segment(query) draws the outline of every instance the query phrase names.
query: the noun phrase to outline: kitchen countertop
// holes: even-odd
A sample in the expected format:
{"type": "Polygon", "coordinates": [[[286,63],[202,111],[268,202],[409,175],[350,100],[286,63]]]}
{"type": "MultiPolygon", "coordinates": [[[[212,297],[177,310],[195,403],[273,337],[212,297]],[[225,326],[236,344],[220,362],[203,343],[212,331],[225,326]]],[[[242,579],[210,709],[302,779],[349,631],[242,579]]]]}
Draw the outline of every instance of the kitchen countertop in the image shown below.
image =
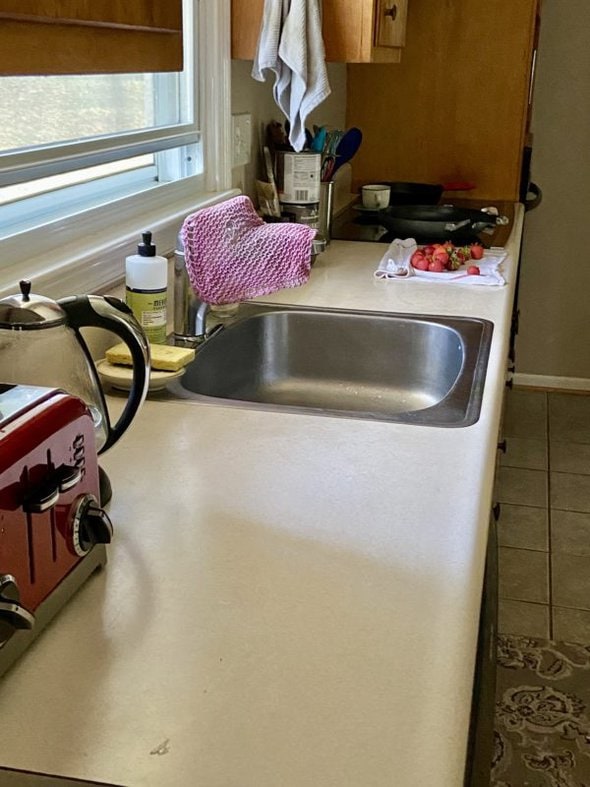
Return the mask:
{"type": "Polygon", "coordinates": [[[505,270],[507,286],[500,288],[375,280],[372,275],[385,248],[377,244],[334,242],[316,262],[308,285],[261,299],[270,302],[486,318],[495,323],[480,419],[467,429],[437,428],[149,399],[123,439],[101,459],[115,488],[110,513],[116,530],[106,569],[94,575],[0,683],[0,701],[4,719],[0,752],[0,766],[134,787],[309,787],[386,787],[456,787],[463,781],[479,610],[511,312],[522,221],[519,206],[505,270]]]}

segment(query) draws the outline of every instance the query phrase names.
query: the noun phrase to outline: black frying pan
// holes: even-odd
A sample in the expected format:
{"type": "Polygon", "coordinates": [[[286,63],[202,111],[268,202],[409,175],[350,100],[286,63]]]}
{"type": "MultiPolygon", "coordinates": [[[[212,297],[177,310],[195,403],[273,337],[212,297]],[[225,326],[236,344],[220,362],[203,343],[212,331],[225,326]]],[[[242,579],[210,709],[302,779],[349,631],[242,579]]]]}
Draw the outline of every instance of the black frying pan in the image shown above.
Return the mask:
{"type": "Polygon", "coordinates": [[[449,205],[440,206],[432,205],[392,205],[378,212],[379,223],[401,237],[410,237],[416,235],[421,237],[430,235],[452,238],[454,234],[458,236],[470,233],[477,234],[487,227],[491,227],[509,222],[506,217],[491,215],[480,210],[462,208],[449,205]]]}
{"type": "Polygon", "coordinates": [[[390,206],[397,205],[436,205],[439,201],[443,192],[443,185],[439,184],[422,183],[414,182],[401,182],[381,181],[379,185],[390,186],[390,206]]]}

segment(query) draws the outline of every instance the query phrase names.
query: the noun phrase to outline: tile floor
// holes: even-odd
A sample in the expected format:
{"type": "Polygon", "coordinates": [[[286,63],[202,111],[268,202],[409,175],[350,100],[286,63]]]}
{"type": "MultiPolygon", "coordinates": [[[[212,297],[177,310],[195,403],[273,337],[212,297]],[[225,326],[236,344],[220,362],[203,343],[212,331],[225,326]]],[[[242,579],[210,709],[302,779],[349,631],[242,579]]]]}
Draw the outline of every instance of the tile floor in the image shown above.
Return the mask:
{"type": "Polygon", "coordinates": [[[499,556],[500,633],[590,643],[590,395],[515,389],[508,393],[503,430],[508,447],[500,462],[496,494],[502,508],[498,524],[499,556]]]}

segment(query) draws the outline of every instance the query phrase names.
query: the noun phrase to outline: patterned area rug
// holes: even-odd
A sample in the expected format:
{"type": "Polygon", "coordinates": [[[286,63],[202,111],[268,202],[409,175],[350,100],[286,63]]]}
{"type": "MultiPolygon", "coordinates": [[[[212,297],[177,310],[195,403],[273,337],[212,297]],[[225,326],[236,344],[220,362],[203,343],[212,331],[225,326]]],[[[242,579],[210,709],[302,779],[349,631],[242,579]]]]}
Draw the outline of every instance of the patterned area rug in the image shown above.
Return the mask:
{"type": "Polygon", "coordinates": [[[522,637],[502,635],[499,639],[496,702],[495,743],[491,787],[590,787],[590,646],[522,637]]]}

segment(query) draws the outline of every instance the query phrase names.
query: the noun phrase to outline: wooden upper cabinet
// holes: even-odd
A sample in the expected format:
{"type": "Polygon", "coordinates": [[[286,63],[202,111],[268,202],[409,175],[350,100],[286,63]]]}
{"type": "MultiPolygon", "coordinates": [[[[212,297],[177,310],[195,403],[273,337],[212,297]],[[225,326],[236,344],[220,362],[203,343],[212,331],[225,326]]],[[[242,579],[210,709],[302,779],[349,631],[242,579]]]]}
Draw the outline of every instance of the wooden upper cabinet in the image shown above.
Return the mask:
{"type": "MultiPolygon", "coordinates": [[[[323,35],[327,61],[334,62],[363,63],[379,62],[384,63],[395,63],[401,60],[401,49],[405,44],[405,33],[408,0],[323,0],[323,35]]],[[[250,60],[254,58],[263,15],[264,0],[232,0],[232,58],[250,60]]]]}
{"type": "Polygon", "coordinates": [[[459,196],[477,199],[515,201],[519,199],[522,160],[530,112],[531,64],[539,21],[537,0],[496,0],[492,3],[470,0],[413,0],[408,16],[408,33],[402,61],[396,68],[377,64],[370,69],[352,64],[347,69],[347,126],[357,126],[363,130],[363,144],[353,160],[353,182],[358,184],[377,181],[470,182],[477,185],[474,190],[442,197],[447,202],[459,196]]]}
{"type": "Polygon", "coordinates": [[[31,75],[153,72],[182,70],[182,0],[35,0],[0,0],[0,73],[4,75],[31,75]]]}

